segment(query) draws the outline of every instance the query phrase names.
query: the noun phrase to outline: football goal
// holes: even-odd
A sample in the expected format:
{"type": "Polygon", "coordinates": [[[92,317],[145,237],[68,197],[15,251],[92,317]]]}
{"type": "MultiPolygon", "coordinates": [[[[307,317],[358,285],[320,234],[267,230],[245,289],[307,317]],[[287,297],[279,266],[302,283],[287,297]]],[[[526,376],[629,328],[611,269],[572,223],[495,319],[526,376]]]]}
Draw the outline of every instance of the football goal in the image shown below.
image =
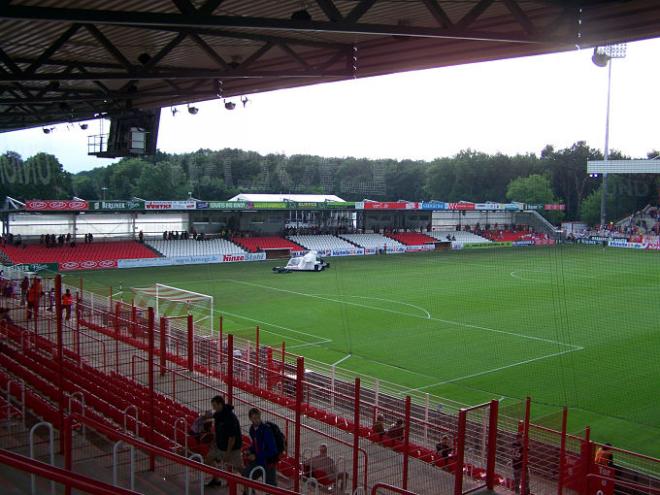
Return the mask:
{"type": "MultiPolygon", "coordinates": [[[[196,334],[213,335],[213,320],[214,300],[213,296],[199,293],[162,284],[157,283],[151,286],[136,288],[132,288],[134,303],[137,307],[145,309],[153,306],[156,318],[165,317],[172,320],[182,320],[192,314],[196,334]]],[[[178,321],[177,326],[185,327],[185,321],[178,321]]]]}

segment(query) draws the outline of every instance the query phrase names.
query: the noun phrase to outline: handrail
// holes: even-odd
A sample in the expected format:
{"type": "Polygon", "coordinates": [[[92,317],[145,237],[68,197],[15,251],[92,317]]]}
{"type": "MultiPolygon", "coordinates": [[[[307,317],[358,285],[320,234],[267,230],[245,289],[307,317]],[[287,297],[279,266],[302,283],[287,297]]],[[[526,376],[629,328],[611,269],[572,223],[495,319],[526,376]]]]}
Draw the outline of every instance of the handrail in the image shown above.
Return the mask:
{"type": "Polygon", "coordinates": [[[656,488],[650,486],[624,481],[618,478],[614,478],[600,475],[592,473],[586,475],[587,479],[595,479],[615,484],[617,487],[622,486],[637,491],[644,493],[655,494],[660,494],[660,487],[656,488]]]}
{"type": "Polygon", "coordinates": [[[28,472],[33,475],[48,479],[52,482],[61,484],[92,495],[138,495],[140,493],[121,488],[112,486],[106,483],[92,479],[74,472],[70,471],[47,464],[4,449],[0,449],[0,463],[21,471],[28,472]]]}
{"type": "MultiPolygon", "coordinates": [[[[119,447],[127,442],[118,439],[113,446],[112,455],[113,462],[112,473],[113,486],[118,486],[118,463],[119,447]]],[[[125,444],[129,447],[130,457],[130,489],[133,490],[135,489],[135,466],[136,462],[135,447],[129,444],[125,444]]]]}
{"type": "Polygon", "coordinates": [[[127,420],[129,416],[128,414],[129,410],[135,411],[135,415],[131,417],[133,417],[135,421],[135,431],[132,433],[136,436],[138,436],[139,428],[139,410],[135,404],[128,405],[123,411],[123,422],[124,432],[128,434],[127,420]]]}
{"type": "MultiPolygon", "coordinates": [[[[182,466],[187,466],[195,470],[202,471],[216,478],[221,478],[231,483],[244,486],[249,489],[253,488],[264,492],[264,484],[247,479],[239,475],[218,469],[189,459],[172,452],[150,444],[121,432],[91,418],[75,413],[66,417],[64,430],[67,444],[65,451],[65,465],[71,462],[71,427],[73,422],[82,423],[111,439],[116,441],[121,440],[124,444],[131,445],[138,449],[173,462],[182,466]]],[[[273,495],[299,495],[295,492],[272,486],[268,486],[267,492],[273,495]]]]}
{"type": "Polygon", "coordinates": [[[383,489],[388,490],[401,495],[417,495],[413,492],[411,492],[402,488],[391,485],[384,483],[378,483],[374,484],[371,491],[371,495],[377,495],[378,489],[383,489]]]}
{"type": "MultiPolygon", "coordinates": [[[[189,495],[190,487],[190,469],[187,465],[185,468],[185,495],[189,495]]],[[[201,454],[196,453],[188,457],[188,459],[198,461],[201,465],[205,462],[201,454]]],[[[204,472],[200,471],[199,475],[200,493],[202,495],[204,495],[204,472]]]]}
{"type": "MultiPolygon", "coordinates": [[[[34,459],[34,433],[39,427],[44,426],[48,429],[49,435],[49,459],[51,465],[55,466],[54,437],[54,432],[53,425],[45,421],[34,424],[29,432],[29,455],[31,459],[34,459]]],[[[31,494],[36,495],[36,477],[33,473],[31,476],[31,494]]],[[[51,495],[55,495],[55,485],[53,481],[51,481],[51,495]]]]}

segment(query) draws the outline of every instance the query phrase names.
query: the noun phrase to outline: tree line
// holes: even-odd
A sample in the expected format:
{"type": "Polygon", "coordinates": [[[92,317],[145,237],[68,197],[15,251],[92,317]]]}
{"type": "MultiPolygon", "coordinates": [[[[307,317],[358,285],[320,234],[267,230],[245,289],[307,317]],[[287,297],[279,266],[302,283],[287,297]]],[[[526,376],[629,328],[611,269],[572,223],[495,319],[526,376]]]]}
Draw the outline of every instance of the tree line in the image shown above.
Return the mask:
{"type": "MultiPolygon", "coordinates": [[[[557,150],[547,145],[540,154],[488,154],[468,149],[451,156],[428,161],[354,158],[329,158],[312,155],[259,154],[255,152],[227,148],[220,150],[201,149],[192,153],[172,154],[159,152],[149,159],[125,158],[113,164],[73,174],[67,172],[55,156],[42,152],[25,159],[11,150],[0,156],[0,194],[18,199],[61,199],[75,196],[86,200],[139,198],[146,199],[226,199],[240,192],[335,194],[346,200],[374,199],[383,201],[410,200],[475,201],[545,203],[562,202],[567,206],[564,214],[550,213],[552,220],[581,220],[593,224],[598,222],[600,205],[601,179],[587,176],[586,161],[602,159],[601,152],[580,141],[567,148],[557,150]]],[[[611,175],[608,189],[610,219],[617,219],[658,200],[659,178],[653,175],[611,175]]],[[[610,159],[626,159],[621,154],[613,152],[610,159]]],[[[659,154],[653,150],[648,157],[659,154]]]]}

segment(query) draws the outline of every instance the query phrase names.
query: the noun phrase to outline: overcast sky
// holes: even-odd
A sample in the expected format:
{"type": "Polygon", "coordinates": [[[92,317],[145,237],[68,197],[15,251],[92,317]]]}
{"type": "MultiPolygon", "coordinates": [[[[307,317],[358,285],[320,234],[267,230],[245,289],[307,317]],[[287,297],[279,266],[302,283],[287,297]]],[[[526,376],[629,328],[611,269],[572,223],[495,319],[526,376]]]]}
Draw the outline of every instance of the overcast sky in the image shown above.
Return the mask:
{"type": "MultiPolygon", "coordinates": [[[[490,153],[539,153],[546,144],[563,147],[584,139],[592,146],[602,149],[604,141],[607,69],[596,67],[591,61],[592,49],[567,53],[524,58],[398,74],[253,95],[245,109],[238,100],[235,111],[226,111],[220,99],[198,104],[199,113],[192,117],[182,106],[174,118],[168,108],[162,111],[158,148],[167,152],[185,152],[200,149],[242,148],[262,153],[307,154],[342,157],[434,159],[469,148],[490,153]]],[[[658,92],[660,69],[660,38],[628,45],[627,58],[613,62],[610,146],[634,157],[645,157],[648,151],[660,148],[660,98],[658,92]]],[[[78,172],[111,162],[87,156],[87,135],[98,132],[99,122],[92,122],[87,131],[60,125],[49,136],[37,129],[0,134],[0,152],[15,150],[25,158],[39,151],[55,154],[69,171],[78,172]]]]}

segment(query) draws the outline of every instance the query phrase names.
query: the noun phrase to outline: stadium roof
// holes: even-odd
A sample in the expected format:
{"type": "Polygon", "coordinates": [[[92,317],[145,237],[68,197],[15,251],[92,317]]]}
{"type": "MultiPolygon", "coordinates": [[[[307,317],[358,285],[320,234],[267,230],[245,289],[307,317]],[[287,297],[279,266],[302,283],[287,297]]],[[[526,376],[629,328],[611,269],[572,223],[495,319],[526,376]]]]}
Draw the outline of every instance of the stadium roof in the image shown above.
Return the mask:
{"type": "Polygon", "coordinates": [[[324,202],[329,201],[340,202],[344,202],[344,200],[335,195],[296,194],[239,194],[229,199],[229,201],[269,202],[281,202],[285,201],[302,202],[324,202]]]}
{"type": "Polygon", "coordinates": [[[0,132],[28,127],[124,113],[132,111],[332,81],[436,67],[585,48],[609,42],[630,41],[660,36],[660,2],[641,0],[304,0],[17,0],[0,0],[0,132]]]}

